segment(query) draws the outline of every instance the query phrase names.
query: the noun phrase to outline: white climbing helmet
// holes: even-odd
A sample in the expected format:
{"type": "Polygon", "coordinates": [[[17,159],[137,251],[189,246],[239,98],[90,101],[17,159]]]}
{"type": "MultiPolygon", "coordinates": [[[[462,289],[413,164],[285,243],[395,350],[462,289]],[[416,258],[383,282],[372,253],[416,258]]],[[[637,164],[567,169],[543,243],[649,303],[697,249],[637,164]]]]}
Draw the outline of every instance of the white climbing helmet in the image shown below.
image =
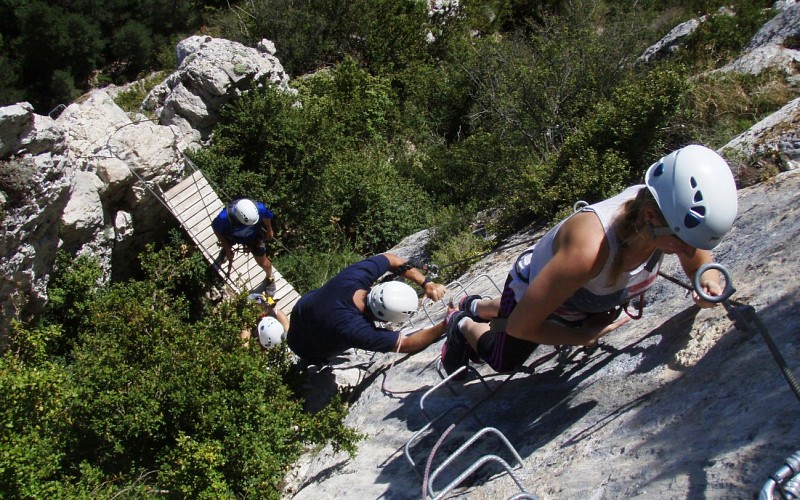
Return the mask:
{"type": "Polygon", "coordinates": [[[269,348],[280,344],[284,341],[285,335],[285,330],[279,321],[275,318],[271,316],[266,316],[259,321],[257,329],[260,344],[265,348],[269,348]]]}
{"type": "Polygon", "coordinates": [[[416,292],[407,284],[397,281],[391,281],[379,284],[373,287],[370,291],[367,298],[367,305],[375,317],[381,321],[399,323],[407,320],[416,310],[418,306],[418,298],[416,292]]]}
{"type": "Polygon", "coordinates": [[[670,153],[648,168],[645,177],[645,183],[654,197],[672,231],[684,242],[696,248],[709,250],[715,247],[731,229],[738,212],[737,190],[731,170],[725,160],[713,150],[701,145],[690,145],[670,153]]]}
{"type": "Polygon", "coordinates": [[[241,199],[236,201],[233,207],[233,213],[236,219],[242,224],[248,226],[255,225],[259,219],[259,213],[258,208],[255,202],[249,199],[241,199]]]}

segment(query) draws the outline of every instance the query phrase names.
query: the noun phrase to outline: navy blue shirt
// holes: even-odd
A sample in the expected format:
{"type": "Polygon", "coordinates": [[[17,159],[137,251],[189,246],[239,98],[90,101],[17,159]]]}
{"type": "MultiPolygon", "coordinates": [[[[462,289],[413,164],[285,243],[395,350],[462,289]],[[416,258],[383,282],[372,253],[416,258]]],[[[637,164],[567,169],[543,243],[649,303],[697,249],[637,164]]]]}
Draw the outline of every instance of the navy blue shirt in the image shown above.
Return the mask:
{"type": "Polygon", "coordinates": [[[388,329],[376,327],[374,322],[367,318],[354,304],[353,297],[357,290],[368,290],[374,282],[390,269],[389,260],[383,255],[376,255],[347,267],[321,287],[301,297],[292,310],[290,326],[287,336],[287,342],[291,350],[300,357],[317,362],[325,360],[350,348],[357,348],[378,352],[389,352],[394,350],[400,333],[388,329]]]}
{"type": "Polygon", "coordinates": [[[227,207],[221,210],[212,223],[212,229],[221,234],[232,243],[248,244],[261,237],[261,228],[264,219],[272,219],[274,216],[270,209],[261,202],[255,202],[259,213],[259,220],[255,225],[249,226],[239,223],[235,220],[230,219],[227,207]]]}

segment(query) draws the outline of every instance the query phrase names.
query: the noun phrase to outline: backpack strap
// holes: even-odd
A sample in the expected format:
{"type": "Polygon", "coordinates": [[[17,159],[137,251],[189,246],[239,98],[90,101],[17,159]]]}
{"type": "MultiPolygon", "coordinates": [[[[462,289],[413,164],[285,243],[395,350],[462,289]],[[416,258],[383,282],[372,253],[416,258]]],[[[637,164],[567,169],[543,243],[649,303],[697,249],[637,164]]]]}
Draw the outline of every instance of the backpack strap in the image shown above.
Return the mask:
{"type": "Polygon", "coordinates": [[[234,211],[235,206],[239,199],[235,199],[230,202],[226,207],[226,211],[228,220],[230,224],[238,225],[238,219],[236,219],[234,211]]]}

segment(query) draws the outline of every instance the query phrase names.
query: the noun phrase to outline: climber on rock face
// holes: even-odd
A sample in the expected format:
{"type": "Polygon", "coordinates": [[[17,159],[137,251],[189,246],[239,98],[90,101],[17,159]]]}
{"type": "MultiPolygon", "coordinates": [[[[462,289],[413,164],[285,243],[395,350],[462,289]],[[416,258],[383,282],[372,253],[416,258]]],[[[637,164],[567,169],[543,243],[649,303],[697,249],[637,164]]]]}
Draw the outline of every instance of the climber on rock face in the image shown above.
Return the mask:
{"type": "MultiPolygon", "coordinates": [[[[550,230],[533,246],[521,254],[511,269],[500,298],[486,299],[475,295],[464,297],[448,315],[446,331],[447,339],[442,349],[442,363],[449,374],[479,357],[497,371],[512,370],[523,364],[538,345],[594,345],[603,336],[625,324],[630,318],[617,319],[624,305],[650,287],[657,277],[663,254],[676,255],[689,279],[702,265],[712,261],[711,251],[731,229],[738,210],[737,190],[729,165],[717,153],[703,146],[689,145],[663,157],[647,169],[644,185],[634,186],[611,198],[582,208],[550,230]]],[[[699,278],[706,295],[718,296],[722,293],[719,273],[712,269],[699,278]]],[[[692,298],[701,308],[715,305],[700,298],[695,291],[692,298]]]]}
{"type": "Polygon", "coordinates": [[[325,363],[329,358],[350,348],[360,348],[368,351],[414,353],[423,349],[439,339],[444,331],[444,322],[403,337],[399,332],[376,326],[374,322],[403,323],[418,309],[419,300],[415,291],[407,284],[397,281],[387,281],[373,286],[374,282],[389,271],[421,286],[430,300],[439,300],[444,296],[445,287],[429,280],[417,269],[398,256],[388,253],[370,257],[347,267],[321,287],[301,297],[292,310],[290,326],[287,339],[290,349],[302,359],[315,364],[325,363]]]}
{"type": "Polygon", "coordinates": [[[270,209],[262,203],[245,198],[233,201],[216,216],[212,222],[212,228],[229,262],[233,261],[234,257],[233,244],[243,244],[249,249],[258,265],[263,269],[267,276],[265,282],[268,286],[274,282],[271,260],[266,255],[266,242],[273,239],[274,234],[271,222],[274,216],[270,209]]]}

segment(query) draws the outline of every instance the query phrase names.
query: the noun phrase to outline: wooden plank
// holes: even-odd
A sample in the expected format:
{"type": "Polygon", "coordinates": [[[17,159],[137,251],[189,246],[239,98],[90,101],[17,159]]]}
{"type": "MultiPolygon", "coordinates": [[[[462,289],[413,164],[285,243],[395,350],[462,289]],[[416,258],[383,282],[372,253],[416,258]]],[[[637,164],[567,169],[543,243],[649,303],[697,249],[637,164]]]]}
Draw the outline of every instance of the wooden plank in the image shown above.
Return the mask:
{"type": "MultiPolygon", "coordinates": [[[[200,250],[205,258],[221,277],[226,280],[229,293],[254,292],[264,292],[265,273],[248,252],[236,252],[231,269],[230,276],[226,276],[229,264],[221,254],[221,248],[211,226],[212,221],[225,206],[201,172],[197,171],[180,182],[164,194],[166,204],[200,250]]],[[[271,291],[281,310],[288,316],[301,295],[283,277],[277,269],[273,269],[275,281],[271,291]]]]}
{"type": "Polygon", "coordinates": [[[204,185],[208,185],[208,183],[201,171],[196,171],[184,179],[164,193],[165,199],[174,199],[186,191],[193,191],[204,185]]]}
{"type": "Polygon", "coordinates": [[[177,194],[173,197],[169,199],[169,203],[182,209],[189,206],[194,206],[200,201],[206,202],[214,200],[216,196],[211,186],[206,185],[204,186],[197,186],[193,189],[187,189],[177,194]]]}

